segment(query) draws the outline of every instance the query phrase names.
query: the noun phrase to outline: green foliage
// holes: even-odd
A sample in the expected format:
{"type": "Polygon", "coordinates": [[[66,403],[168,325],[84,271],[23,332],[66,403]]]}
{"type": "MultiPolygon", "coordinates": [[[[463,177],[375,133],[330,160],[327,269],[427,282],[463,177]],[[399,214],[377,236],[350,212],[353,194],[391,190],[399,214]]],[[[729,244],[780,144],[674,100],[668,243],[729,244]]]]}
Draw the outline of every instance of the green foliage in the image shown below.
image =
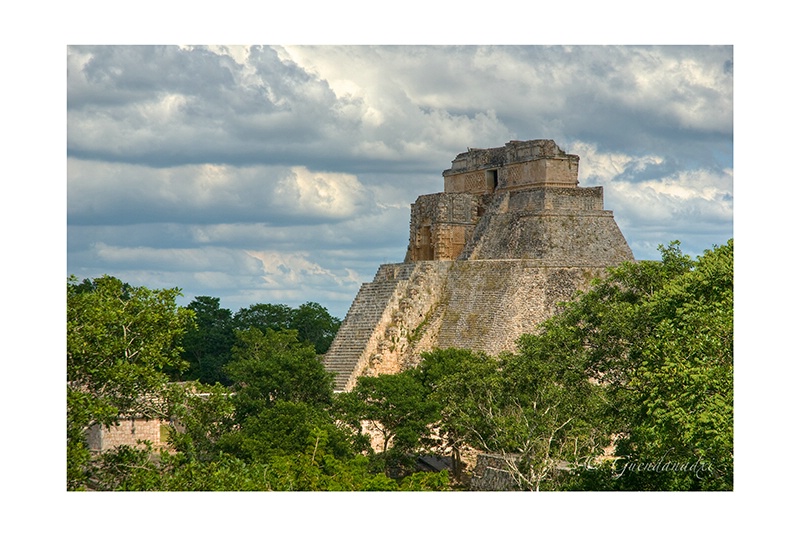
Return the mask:
{"type": "Polygon", "coordinates": [[[203,461],[186,457],[183,453],[173,454],[162,452],[160,458],[156,458],[149,447],[140,448],[122,447],[102,456],[92,476],[94,488],[100,490],[155,491],[390,491],[403,489],[418,490],[441,490],[447,481],[440,475],[432,474],[398,482],[380,473],[376,474],[369,471],[369,459],[360,455],[340,459],[328,454],[326,443],[322,440],[302,452],[272,456],[262,461],[248,461],[226,453],[213,460],[203,461]]]}
{"type": "Polygon", "coordinates": [[[205,388],[202,397],[190,393],[176,411],[182,429],[173,433],[173,445],[191,459],[214,460],[223,455],[231,455],[248,462],[265,462],[276,456],[292,455],[305,451],[310,441],[317,443],[323,437],[331,455],[342,458],[352,454],[352,439],[346,429],[337,427],[329,415],[327,407],[332,401],[332,376],[324,368],[312,345],[298,341],[295,331],[261,331],[255,327],[244,331],[237,331],[232,360],[225,369],[233,384],[229,390],[220,386],[205,388]]]}
{"type": "Polygon", "coordinates": [[[269,329],[274,331],[293,330],[297,332],[299,340],[311,343],[318,354],[325,354],[341,324],[340,320],[330,315],[326,309],[317,303],[309,302],[294,308],[280,304],[257,304],[240,310],[234,317],[234,324],[237,329],[245,331],[254,327],[263,331],[269,329]]]}
{"type": "Polygon", "coordinates": [[[143,442],[137,447],[123,445],[101,455],[90,467],[87,472],[87,478],[90,488],[97,491],[129,491],[159,489],[163,480],[160,469],[152,459],[152,446],[148,443],[143,442]]]}
{"type": "Polygon", "coordinates": [[[116,424],[121,414],[135,414],[150,418],[168,417],[159,399],[168,379],[164,369],[184,367],[178,342],[192,322],[192,312],[175,306],[175,298],[180,295],[179,289],[150,290],[144,287],[134,287],[108,275],[97,279],[78,282],[73,276],[67,280],[67,485],[69,489],[79,489],[85,485],[86,465],[89,459],[85,438],[87,430],[94,425],[108,426],[116,424]]]}
{"type": "Polygon", "coordinates": [[[360,378],[352,392],[333,395],[331,375],[325,371],[319,355],[339,325],[313,302],[297,308],[259,303],[232,316],[215,298],[199,297],[185,310],[174,306],[177,290],[151,291],[126,285],[113,278],[68,282],[68,367],[67,418],[68,488],[73,489],[136,490],[451,490],[448,473],[415,472],[414,463],[419,452],[452,451],[459,477],[459,454],[466,446],[507,456],[507,469],[520,489],[637,490],[729,490],[733,484],[733,241],[692,260],[681,252],[677,242],[661,248],[662,260],[626,263],[612,270],[533,333],[520,337],[516,352],[494,357],[464,349],[438,349],[423,355],[419,367],[398,374],[360,378]],[[174,453],[156,455],[148,445],[120,448],[92,459],[86,448],[85,432],[94,423],[109,425],[129,413],[172,418],[170,441],[174,453]],[[166,372],[179,373],[183,366],[179,344],[182,339],[191,368],[188,374],[214,386],[196,382],[165,387],[166,372]],[[379,432],[383,451],[372,453],[360,428],[365,421],[379,432]],[[598,456],[613,442],[616,449],[613,459],[598,456]]]}
{"type": "Polygon", "coordinates": [[[293,311],[292,319],[290,325],[290,329],[297,330],[299,338],[313,344],[318,354],[324,354],[329,348],[341,324],[341,320],[330,315],[326,309],[317,303],[309,302],[301,305],[293,311]]]}
{"type": "Polygon", "coordinates": [[[364,447],[363,438],[334,421],[329,407],[333,400],[332,375],[325,371],[318,353],[326,349],[339,323],[317,304],[309,303],[296,308],[259,304],[232,316],[215,298],[198,297],[184,310],[174,305],[178,290],[156,291],[128,286],[112,277],[80,282],[68,280],[68,485],[70,489],[118,490],[352,490],[443,489],[448,483],[436,474],[396,480],[375,469],[372,459],[355,453],[364,447]],[[170,420],[169,440],[174,453],[155,453],[149,444],[119,447],[92,458],[86,446],[86,431],[93,423],[112,425],[131,413],[170,420]],[[200,381],[168,385],[168,373],[174,378],[194,377],[200,381]]]}
{"type": "Polygon", "coordinates": [[[345,429],[338,428],[324,410],[301,402],[276,401],[274,405],[246,418],[240,422],[238,427],[219,439],[219,448],[246,461],[267,461],[275,456],[291,455],[303,452],[311,446],[319,446],[321,440],[325,444],[328,453],[335,457],[342,459],[352,454],[350,435],[345,429]]]}
{"type": "Polygon", "coordinates": [[[495,397],[501,387],[497,374],[499,363],[497,359],[478,352],[462,349],[448,348],[450,349],[438,349],[422,354],[420,363],[413,373],[428,390],[430,400],[438,405],[438,433],[442,439],[444,449],[453,449],[456,463],[456,473],[460,472],[459,457],[461,448],[475,444],[475,438],[484,436],[488,431],[482,429],[486,422],[473,417],[482,415],[484,408],[493,406],[495,397]]]}
{"type": "Polygon", "coordinates": [[[287,305],[281,304],[269,304],[259,303],[239,310],[234,317],[234,323],[236,328],[240,330],[246,330],[252,327],[257,328],[261,330],[270,329],[274,331],[279,331],[291,329],[291,325],[293,314],[292,308],[287,305]]]}
{"type": "Polygon", "coordinates": [[[237,343],[236,331],[249,331],[252,327],[262,331],[295,331],[298,341],[313,344],[316,354],[324,354],[328,349],[341,323],[339,319],[331,316],[325,308],[316,303],[310,302],[294,308],[281,304],[257,304],[241,309],[233,316],[229,309],[220,308],[220,299],[206,296],[198,296],[186,307],[195,313],[196,325],[188,331],[183,340],[184,358],[190,364],[187,371],[170,370],[172,379],[197,380],[210,385],[217,383],[230,386],[232,382],[226,372],[226,367],[232,359],[232,348],[237,343]]]}
{"type": "Polygon", "coordinates": [[[236,394],[234,400],[238,421],[244,421],[249,415],[255,415],[270,407],[277,401],[301,402],[311,405],[325,405],[331,403],[333,391],[332,374],[325,370],[312,345],[298,341],[296,331],[262,331],[256,328],[250,328],[245,331],[236,331],[237,341],[232,350],[232,360],[224,369],[233,383],[233,389],[236,394]]]}
{"type": "MultiPolygon", "coordinates": [[[[179,289],[150,290],[144,287],[132,287],[115,278],[106,276],[94,280],[90,291],[70,277],[67,288],[67,379],[71,388],[92,394],[98,402],[111,405],[119,411],[137,411],[145,413],[152,409],[142,397],[158,391],[166,383],[167,377],[162,371],[167,367],[184,365],[180,359],[181,349],[176,343],[192,323],[192,315],[189,311],[175,307],[175,298],[180,295],[179,289]]],[[[114,419],[105,419],[103,424],[112,423],[114,419]]]]}
{"type": "Polygon", "coordinates": [[[67,486],[68,490],[85,489],[87,476],[86,471],[91,461],[91,455],[87,445],[86,434],[89,427],[93,422],[112,422],[117,415],[114,407],[94,399],[89,393],[79,391],[68,387],[67,392],[67,486]]]}
{"type": "Polygon", "coordinates": [[[520,337],[517,353],[491,358],[463,350],[438,350],[425,355],[416,373],[442,410],[437,429],[456,453],[466,445],[508,456],[508,468],[522,489],[732,489],[733,241],[693,261],[681,252],[677,242],[661,248],[662,260],[622,264],[542,325],[538,332],[520,337]],[[617,462],[598,465],[598,455],[614,441],[616,445],[617,462]]]}
{"type": "Polygon", "coordinates": [[[616,451],[622,458],[611,468],[605,467],[605,478],[586,474],[583,483],[588,487],[601,485],[605,489],[733,489],[733,244],[733,240],[706,253],[693,262],[687,261],[674,244],[662,249],[663,263],[650,265],[646,275],[633,265],[625,265],[614,271],[608,280],[585,295],[567,310],[567,318],[581,324],[584,336],[581,340],[587,350],[587,370],[604,382],[611,403],[607,419],[614,422],[621,434],[616,451]]]}
{"type": "Polygon", "coordinates": [[[400,481],[399,488],[400,491],[446,491],[450,489],[450,478],[447,470],[443,470],[439,472],[416,472],[407,476],[400,481]]]}
{"type": "Polygon", "coordinates": [[[173,417],[172,422],[176,424],[171,427],[169,440],[171,445],[189,460],[208,461],[218,458],[224,451],[219,444],[221,439],[231,432],[237,425],[234,419],[235,409],[233,398],[229,390],[221,385],[207,386],[196,383],[174,385],[169,394],[171,411],[173,417]]]}
{"type": "Polygon", "coordinates": [[[363,455],[346,460],[341,460],[325,455],[314,456],[306,453],[273,457],[267,462],[246,462],[236,457],[226,456],[216,461],[202,464],[195,462],[178,465],[170,469],[160,489],[168,490],[209,491],[389,491],[398,489],[398,483],[382,474],[372,474],[367,469],[368,461],[363,455]]]}
{"type": "Polygon", "coordinates": [[[183,339],[184,357],[189,363],[189,369],[182,374],[172,374],[177,378],[197,380],[203,383],[211,385],[218,383],[229,385],[230,381],[225,374],[223,368],[230,361],[231,349],[235,341],[234,330],[235,325],[230,310],[220,308],[219,299],[206,296],[198,296],[186,307],[195,313],[195,324],[186,334],[183,339]]]}
{"type": "MultiPolygon", "coordinates": [[[[603,445],[603,437],[595,418],[603,403],[601,388],[590,383],[584,374],[579,357],[570,352],[559,352],[558,340],[562,334],[549,334],[553,337],[527,336],[520,340],[520,353],[504,355],[497,359],[479,355],[462,354],[462,367],[452,372],[446,372],[437,383],[433,396],[443,405],[441,428],[459,449],[467,445],[486,451],[502,454],[517,461],[508,466],[519,487],[525,489],[553,489],[559,464],[577,464],[598,453],[603,445]]],[[[420,368],[437,367],[424,361],[420,368]]],[[[425,360],[433,359],[436,355],[426,355],[425,360]]]]}
{"type": "Polygon", "coordinates": [[[359,378],[356,386],[351,392],[340,394],[340,407],[346,408],[351,422],[356,421],[367,421],[376,428],[383,438],[383,451],[387,451],[390,447],[402,452],[412,451],[427,432],[427,427],[438,418],[437,404],[429,398],[429,392],[410,370],[392,375],[381,375],[373,377],[366,376],[359,378]]]}

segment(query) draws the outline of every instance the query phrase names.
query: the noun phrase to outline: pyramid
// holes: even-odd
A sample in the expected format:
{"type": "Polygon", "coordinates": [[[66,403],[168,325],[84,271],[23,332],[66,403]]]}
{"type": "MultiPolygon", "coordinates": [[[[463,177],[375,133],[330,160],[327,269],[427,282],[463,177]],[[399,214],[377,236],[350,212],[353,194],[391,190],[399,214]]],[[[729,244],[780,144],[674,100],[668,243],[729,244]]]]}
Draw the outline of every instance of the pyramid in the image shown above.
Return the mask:
{"type": "Polygon", "coordinates": [[[603,187],[578,187],[579,156],[564,153],[552,140],[510,141],[500,148],[472,149],[455,157],[450,168],[443,172],[445,191],[421,196],[411,206],[409,245],[403,263],[380,265],[372,282],[363,283],[324,359],[325,368],[335,374],[335,391],[351,390],[359,376],[396,373],[419,363],[421,353],[437,348],[466,348],[495,355],[504,351],[513,351],[520,335],[531,332],[556,311],[557,304],[571,298],[577,290],[585,290],[594,278],[602,276],[608,268],[634,258],[610,211],[603,208],[603,187]]]}

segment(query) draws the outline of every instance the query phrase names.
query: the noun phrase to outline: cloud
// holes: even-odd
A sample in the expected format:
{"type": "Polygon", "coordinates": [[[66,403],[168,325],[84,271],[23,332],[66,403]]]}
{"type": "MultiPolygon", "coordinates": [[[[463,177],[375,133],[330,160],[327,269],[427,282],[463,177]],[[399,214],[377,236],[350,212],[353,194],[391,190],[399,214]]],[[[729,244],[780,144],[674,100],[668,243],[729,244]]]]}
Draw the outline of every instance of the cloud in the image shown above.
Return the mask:
{"type": "Polygon", "coordinates": [[[260,261],[264,279],[269,287],[278,289],[296,285],[302,282],[312,286],[316,285],[333,283],[338,286],[346,282],[353,283],[359,283],[352,277],[353,271],[347,271],[343,277],[339,277],[330,270],[323,267],[319,264],[310,260],[307,252],[289,253],[274,251],[248,251],[247,254],[260,261]]]}
{"type": "Polygon", "coordinates": [[[732,236],[733,55],[731,46],[254,46],[69,46],[67,57],[67,156],[68,271],[84,278],[111,272],[136,284],[180,286],[188,295],[216,295],[231,309],[262,301],[319,301],[343,317],[360,281],[370,280],[381,262],[402,262],[408,239],[409,204],[419,195],[442,191],[442,171],[466,147],[497,147],[512,139],[552,138],[564,149],[581,157],[581,186],[603,185],[607,203],[638,258],[657,255],[656,245],[682,239],[686,252],[697,253],[732,236]]]}
{"type": "Polygon", "coordinates": [[[535,47],[501,46],[419,47],[290,46],[286,47],[70,47],[68,70],[68,151],[71,156],[161,166],[206,162],[236,165],[297,165],[340,172],[380,172],[390,162],[394,169],[436,169],[466,147],[490,147],[511,139],[552,138],[565,143],[578,139],[596,140],[607,150],[657,151],[667,145],[680,147],[683,158],[708,159],[707,144],[697,143],[698,137],[717,138],[715,146],[729,145],[732,134],[732,47],[535,47]]]}
{"type": "Polygon", "coordinates": [[[647,258],[657,255],[657,246],[675,240],[684,242],[686,251],[696,255],[713,245],[709,240],[716,236],[716,243],[733,236],[733,170],[729,168],[700,168],[675,170],[673,164],[661,156],[653,154],[635,155],[600,151],[595,144],[574,143],[569,150],[581,156],[580,181],[583,186],[603,185],[606,207],[613,209],[617,223],[630,242],[636,258],[647,258]]]}
{"type": "Polygon", "coordinates": [[[472,126],[456,140],[435,139],[452,150],[463,146],[495,146],[499,127],[506,131],[499,139],[549,137],[558,139],[603,136],[603,143],[613,148],[630,147],[633,140],[649,149],[682,129],[729,135],[732,131],[732,47],[601,47],[593,46],[557,47],[481,46],[441,47],[299,47],[283,47],[278,54],[327,81],[338,98],[356,98],[371,115],[382,118],[373,128],[389,123],[413,130],[412,119],[431,110],[452,121],[468,121],[472,126]],[[490,132],[474,121],[488,112],[494,119],[494,128],[490,132]]]}
{"type": "Polygon", "coordinates": [[[165,168],[69,158],[68,163],[68,219],[73,225],[106,223],[127,224],[160,222],[211,223],[265,222],[275,225],[302,222],[309,224],[340,220],[376,210],[373,195],[354,175],[342,173],[312,172],[303,166],[287,168],[271,166],[239,166],[208,164],[187,165],[165,168]]]}
{"type": "Polygon", "coordinates": [[[111,267],[122,267],[134,264],[141,269],[164,270],[183,272],[219,272],[242,275],[260,274],[261,270],[260,266],[250,256],[232,249],[214,247],[194,248],[128,247],[113,246],[102,243],[95,243],[92,247],[98,260],[111,267]]]}
{"type": "Polygon", "coordinates": [[[271,48],[253,47],[244,54],[230,55],[227,49],[198,47],[70,47],[68,66],[68,151],[71,156],[163,166],[205,162],[224,163],[287,163],[282,154],[295,144],[312,143],[319,135],[319,127],[328,120],[328,111],[336,98],[324,82],[314,78],[292,64],[281,62],[271,48]]]}
{"type": "Polygon", "coordinates": [[[274,191],[273,208],[287,205],[300,212],[304,217],[319,218],[341,219],[354,216],[361,210],[370,210],[366,202],[371,199],[367,191],[354,175],[339,173],[315,173],[302,166],[293,166],[291,170],[291,174],[281,179],[274,191]]]}

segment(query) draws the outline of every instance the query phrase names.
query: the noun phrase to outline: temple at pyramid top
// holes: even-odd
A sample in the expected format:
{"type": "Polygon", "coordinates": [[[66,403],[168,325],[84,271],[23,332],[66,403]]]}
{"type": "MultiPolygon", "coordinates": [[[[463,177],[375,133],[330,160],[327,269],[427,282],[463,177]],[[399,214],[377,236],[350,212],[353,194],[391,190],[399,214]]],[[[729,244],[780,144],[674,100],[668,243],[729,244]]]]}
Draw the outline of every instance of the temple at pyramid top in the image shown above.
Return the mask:
{"type": "Polygon", "coordinates": [[[459,154],[452,162],[452,167],[444,172],[444,193],[490,193],[500,190],[509,190],[533,187],[560,187],[575,188],[578,183],[579,156],[565,153],[553,140],[510,141],[503,147],[484,149],[476,149],[470,148],[467,152],[459,154]]]}
{"type": "Polygon", "coordinates": [[[526,141],[510,141],[501,148],[471,149],[456,156],[450,169],[443,171],[444,191],[420,196],[411,206],[410,233],[405,262],[506,259],[536,259],[549,264],[569,266],[588,265],[610,266],[633,257],[610,212],[603,208],[603,187],[578,187],[579,156],[565,153],[553,140],[538,139],[526,141]]]}

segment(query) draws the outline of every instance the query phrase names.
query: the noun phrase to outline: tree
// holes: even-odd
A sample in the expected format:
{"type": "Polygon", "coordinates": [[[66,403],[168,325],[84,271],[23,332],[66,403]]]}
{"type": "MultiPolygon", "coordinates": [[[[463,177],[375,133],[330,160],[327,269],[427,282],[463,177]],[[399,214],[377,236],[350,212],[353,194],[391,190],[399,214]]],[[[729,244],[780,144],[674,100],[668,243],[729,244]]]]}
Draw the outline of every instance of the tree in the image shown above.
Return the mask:
{"type": "Polygon", "coordinates": [[[429,392],[414,374],[411,369],[397,374],[386,374],[373,377],[365,376],[359,378],[356,387],[350,392],[337,394],[336,404],[341,420],[347,423],[356,434],[360,433],[365,423],[382,437],[382,446],[379,452],[372,455],[375,469],[383,471],[389,476],[397,478],[414,471],[415,455],[429,434],[429,428],[438,418],[438,404],[429,397],[429,392]]]}
{"type": "Polygon", "coordinates": [[[267,463],[277,456],[289,456],[305,452],[311,447],[321,455],[323,451],[337,459],[346,459],[354,455],[351,434],[344,428],[338,427],[325,409],[302,402],[295,402],[278,400],[271,406],[263,409],[257,414],[248,415],[218,441],[217,445],[220,451],[230,454],[249,462],[267,463]]]}
{"type": "Polygon", "coordinates": [[[618,485],[650,489],[733,489],[733,240],[729,244],[704,252],[690,271],[673,278],[646,303],[652,333],[641,345],[637,367],[629,372],[629,381],[623,386],[615,387],[619,401],[630,410],[629,430],[618,450],[625,458],[628,470],[618,479],[618,485]],[[633,471],[645,463],[662,462],[660,471],[633,471]]]}
{"type": "Polygon", "coordinates": [[[562,350],[563,334],[552,330],[539,335],[527,335],[520,338],[517,352],[506,356],[501,360],[499,385],[501,394],[494,414],[489,415],[491,433],[484,437],[484,442],[496,452],[513,454],[514,463],[507,459],[510,473],[520,488],[532,490],[559,489],[569,470],[583,466],[599,455],[608,444],[610,429],[601,417],[608,403],[603,388],[593,382],[585,373],[583,357],[580,352],[566,352],[562,350]]]}
{"type": "Polygon", "coordinates": [[[561,468],[583,462],[600,451],[603,445],[601,432],[597,430],[594,417],[602,403],[601,388],[590,383],[578,361],[569,353],[554,352],[553,339],[527,335],[519,341],[519,353],[502,355],[499,359],[476,355],[466,360],[464,369],[445,374],[437,384],[433,396],[442,402],[443,407],[441,428],[458,448],[468,445],[483,451],[500,454],[506,462],[506,469],[520,489],[557,489],[561,468]]]}
{"type": "Polygon", "coordinates": [[[570,303],[533,333],[519,338],[517,352],[487,359],[451,350],[434,352],[424,358],[418,371],[443,409],[440,427],[448,441],[506,455],[508,469],[520,487],[530,489],[627,489],[632,490],[733,489],[733,241],[726,245],[714,248],[695,261],[681,252],[678,242],[660,248],[662,260],[622,264],[570,303]],[[615,462],[598,465],[602,449],[615,446],[615,462]]]}
{"type": "Polygon", "coordinates": [[[329,348],[341,324],[341,320],[330,315],[327,310],[318,303],[309,302],[301,305],[293,311],[290,324],[290,328],[298,331],[298,335],[301,340],[307,341],[313,344],[318,354],[324,354],[329,348]]]}
{"type": "Polygon", "coordinates": [[[79,283],[73,276],[67,280],[67,432],[68,488],[75,489],[86,485],[85,472],[89,457],[85,434],[92,425],[109,426],[117,424],[121,415],[139,415],[148,418],[168,418],[160,396],[168,380],[165,369],[184,367],[178,342],[192,322],[192,312],[176,306],[175,301],[180,289],[151,290],[145,287],[134,287],[108,275],[79,283]]]}
{"type": "Polygon", "coordinates": [[[494,357],[467,349],[447,348],[449,349],[436,349],[422,354],[420,363],[412,373],[427,389],[427,397],[437,405],[436,438],[431,438],[431,443],[442,453],[452,453],[454,473],[457,479],[461,479],[463,467],[461,460],[461,454],[464,448],[471,446],[475,422],[470,416],[479,413],[479,406],[483,403],[481,397],[491,398],[496,391],[498,360],[494,357]]]}
{"type": "Polygon", "coordinates": [[[330,315],[327,310],[318,303],[308,302],[296,308],[281,304],[257,304],[242,309],[234,316],[234,323],[237,329],[244,330],[254,327],[261,330],[270,329],[274,331],[293,330],[297,332],[299,340],[313,344],[317,354],[325,354],[341,324],[341,320],[330,315]]]}
{"type": "Polygon", "coordinates": [[[189,363],[189,369],[179,377],[185,380],[198,380],[206,384],[212,385],[218,382],[224,385],[229,385],[230,381],[223,371],[224,366],[231,360],[231,349],[235,341],[234,330],[234,324],[231,311],[220,307],[220,299],[207,296],[198,296],[186,307],[195,313],[195,324],[186,334],[183,340],[184,357],[189,363]]]}
{"type": "Polygon", "coordinates": [[[236,332],[237,341],[232,351],[232,360],[225,369],[233,384],[237,417],[240,422],[250,415],[255,415],[279,401],[301,402],[313,405],[325,405],[331,403],[333,392],[333,375],[326,370],[311,344],[298,341],[296,331],[279,331],[251,329],[236,332]]]}
{"type": "Polygon", "coordinates": [[[198,296],[186,307],[195,313],[195,326],[187,332],[183,340],[184,358],[190,363],[186,372],[170,371],[174,379],[197,380],[210,385],[218,382],[224,385],[231,385],[231,379],[225,374],[225,368],[232,358],[231,350],[236,342],[235,331],[246,331],[253,327],[260,330],[285,331],[296,330],[299,341],[311,343],[318,354],[325,354],[341,322],[332,316],[321,305],[310,302],[302,305],[295,309],[283,304],[257,304],[241,309],[233,316],[230,310],[220,307],[220,299],[207,296],[198,296]]]}
{"type": "Polygon", "coordinates": [[[694,262],[682,254],[677,242],[661,248],[662,262],[627,263],[611,271],[608,278],[567,306],[563,314],[554,319],[549,329],[573,330],[575,336],[571,348],[586,355],[586,373],[605,387],[609,402],[605,417],[618,431],[615,464],[583,473],[576,487],[601,489],[674,490],[689,489],[733,489],[733,243],[731,239],[727,244],[707,251],[694,262]]]}
{"type": "Polygon", "coordinates": [[[223,452],[220,441],[237,427],[233,397],[229,389],[219,384],[211,386],[194,382],[186,384],[176,384],[168,391],[173,424],[170,429],[169,442],[173,448],[183,454],[188,461],[207,462],[218,458],[223,452]]]}
{"type": "Polygon", "coordinates": [[[291,324],[293,313],[292,308],[287,305],[281,304],[267,304],[259,303],[239,310],[234,317],[234,324],[237,329],[245,331],[250,328],[257,328],[261,330],[270,329],[274,331],[278,331],[291,329],[291,324]]]}
{"type": "Polygon", "coordinates": [[[349,393],[342,393],[341,399],[350,398],[350,414],[360,421],[367,421],[381,434],[383,441],[382,451],[387,451],[392,446],[400,451],[411,451],[417,446],[421,438],[427,434],[427,426],[436,420],[438,406],[428,397],[429,393],[410,370],[398,374],[360,377],[354,389],[349,393]]]}

